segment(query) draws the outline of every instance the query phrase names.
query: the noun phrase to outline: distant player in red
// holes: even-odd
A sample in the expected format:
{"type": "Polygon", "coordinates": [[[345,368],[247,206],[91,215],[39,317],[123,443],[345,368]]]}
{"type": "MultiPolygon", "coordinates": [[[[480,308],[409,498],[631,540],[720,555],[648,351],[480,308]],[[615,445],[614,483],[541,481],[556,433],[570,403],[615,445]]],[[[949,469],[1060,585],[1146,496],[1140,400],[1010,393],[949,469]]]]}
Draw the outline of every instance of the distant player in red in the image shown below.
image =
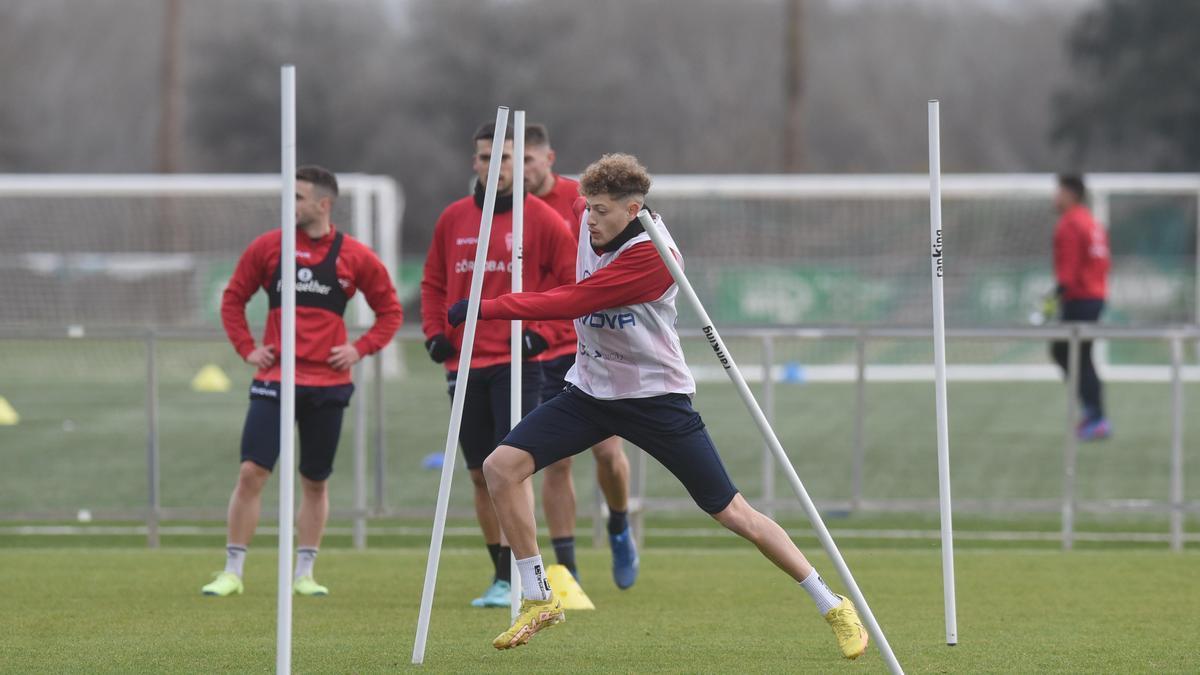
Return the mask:
{"type": "MultiPolygon", "coordinates": [[[[509,548],[501,541],[501,532],[482,473],[483,462],[510,430],[511,321],[482,321],[477,328],[468,378],[459,441],[474,487],[475,512],[494,566],[494,577],[488,589],[471,603],[477,607],[509,607],[511,577],[509,548]]],[[[475,194],[450,204],[439,217],[426,260],[421,284],[422,322],[426,348],[433,362],[445,364],[449,389],[452,397],[464,329],[446,323],[447,306],[469,293],[495,124],[484,125],[475,133],[473,166],[477,177],[475,194]]],[[[560,216],[542,201],[528,196],[525,201],[523,249],[524,289],[546,290],[574,281],[574,240],[560,216]]],[[[513,173],[511,129],[505,140],[481,297],[493,298],[511,291],[513,173]]],[[[522,368],[522,408],[525,415],[538,405],[542,386],[542,367],[536,359],[551,344],[559,344],[567,327],[560,322],[526,322],[522,368]]]]}
{"type": "MultiPolygon", "coordinates": [[[[639,561],[633,537],[627,520],[630,467],[619,437],[614,436],[598,442],[592,449],[596,461],[598,481],[609,508],[607,528],[612,556],[612,572],[614,581],[621,590],[632,586],[637,578],[639,561]]],[[[579,214],[572,209],[580,198],[578,182],[553,172],[556,156],[545,125],[535,124],[526,126],[525,143],[525,189],[551,206],[567,223],[574,237],[578,237],[579,214]]],[[[542,498],[548,526],[557,561],[565,565],[577,576],[574,549],[576,510],[571,473],[571,458],[567,457],[547,467],[544,471],[542,498]]],[[[544,380],[542,402],[553,398],[566,387],[565,376],[575,362],[577,347],[576,335],[571,321],[563,321],[562,341],[551,345],[541,356],[544,380]]]]}
{"type": "MultiPolygon", "coordinates": [[[[1057,283],[1056,289],[1062,321],[1097,322],[1104,307],[1107,293],[1107,277],[1111,262],[1106,230],[1096,222],[1085,204],[1086,190],[1082,177],[1075,175],[1061,175],[1054,205],[1061,214],[1054,233],[1054,264],[1057,283]]],[[[1104,412],[1101,383],[1092,360],[1092,340],[1081,341],[1078,393],[1083,409],[1083,417],[1076,431],[1081,440],[1097,440],[1109,437],[1113,432],[1104,412]]],[[[1066,374],[1070,346],[1064,340],[1052,343],[1052,356],[1066,374]]]]}
{"type": "MultiPolygon", "coordinates": [[[[350,369],[357,361],[386,347],[402,323],[402,309],[385,266],[368,247],[338,230],[329,220],[338,189],[335,175],[319,166],[303,166],[296,173],[296,368],[295,409],[300,441],[301,505],[297,517],[298,541],[294,588],[297,595],[324,596],[329,590],[315,582],[312,571],[328,515],[327,479],[331,475],[344,411],[353,392],[350,369]],[[342,316],[349,299],[360,290],[375,314],[375,322],[365,335],[350,343],[342,316]]],[[[280,366],[278,359],[281,342],[281,230],[274,229],[256,238],[243,253],[223,295],[221,313],[224,328],[237,353],[258,369],[250,388],[250,404],[243,431],[239,477],[228,507],[227,567],[201,591],[206,595],[224,596],[241,593],[244,559],[259,518],[262,491],[278,458],[280,441],[280,366]],[[245,305],[261,289],[267,294],[270,308],[261,344],[256,344],[245,316],[245,305]]]]}

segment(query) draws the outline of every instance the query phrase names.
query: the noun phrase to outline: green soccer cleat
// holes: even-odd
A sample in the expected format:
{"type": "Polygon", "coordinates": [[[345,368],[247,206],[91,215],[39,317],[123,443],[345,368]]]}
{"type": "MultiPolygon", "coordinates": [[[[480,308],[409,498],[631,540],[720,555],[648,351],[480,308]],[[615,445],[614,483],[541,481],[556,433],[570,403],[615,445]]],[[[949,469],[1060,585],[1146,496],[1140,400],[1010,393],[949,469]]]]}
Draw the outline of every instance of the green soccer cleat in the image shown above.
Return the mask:
{"type": "Polygon", "coordinates": [[[523,599],[519,614],[510,628],[495,638],[492,644],[496,649],[503,650],[526,644],[534,634],[544,629],[565,621],[565,614],[558,598],[553,598],[544,601],[523,599]]]}
{"type": "Polygon", "coordinates": [[[839,605],[831,609],[825,616],[826,621],[830,624],[844,658],[853,660],[865,653],[869,639],[868,635],[852,602],[845,597],[838,595],[841,600],[839,605]]]}
{"type": "Polygon", "coordinates": [[[294,579],[293,588],[295,595],[314,597],[328,596],[329,592],[328,588],[318,584],[314,579],[312,575],[308,575],[294,579]]]}
{"type": "Polygon", "coordinates": [[[509,581],[495,580],[483,594],[483,595],[471,601],[471,606],[480,608],[499,607],[511,607],[511,586],[509,581]]]}
{"type": "Polygon", "coordinates": [[[202,587],[201,591],[204,596],[217,596],[222,597],[232,595],[239,595],[243,593],[244,587],[240,578],[235,574],[225,571],[214,574],[214,580],[210,583],[202,587]]]}

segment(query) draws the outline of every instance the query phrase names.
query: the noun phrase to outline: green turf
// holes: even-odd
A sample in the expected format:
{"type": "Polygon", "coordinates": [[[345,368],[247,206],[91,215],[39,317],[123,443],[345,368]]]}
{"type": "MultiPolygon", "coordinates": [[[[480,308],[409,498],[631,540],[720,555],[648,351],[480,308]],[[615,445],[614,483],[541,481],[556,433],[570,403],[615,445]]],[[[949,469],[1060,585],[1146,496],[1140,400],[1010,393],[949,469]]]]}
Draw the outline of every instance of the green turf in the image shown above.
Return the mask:
{"type": "MultiPolygon", "coordinates": [[[[937,553],[854,547],[845,554],[907,672],[1195,672],[1200,669],[1200,591],[1196,555],[1155,552],[1094,552],[966,551],[957,556],[960,646],[944,647],[939,560],[937,553]]],[[[482,552],[473,549],[445,551],[424,669],[431,672],[884,672],[875,647],[857,663],[841,662],[828,629],[801,590],[751,550],[740,548],[647,551],[638,585],[619,593],[607,577],[607,552],[581,551],[585,587],[599,610],[570,612],[567,622],[513,652],[497,653],[489,640],[506,626],[506,611],[471,609],[465,605],[484,586],[482,552]]],[[[245,596],[223,599],[201,597],[197,591],[220,562],[220,550],[0,550],[5,587],[0,623],[0,670],[7,672],[268,672],[274,665],[275,565],[270,547],[257,547],[248,559],[245,596]]],[[[409,669],[425,559],[424,550],[324,551],[317,565],[318,579],[331,586],[330,598],[295,600],[294,667],[297,672],[372,672],[409,669]]],[[[837,589],[841,586],[826,559],[812,556],[837,589]]]]}

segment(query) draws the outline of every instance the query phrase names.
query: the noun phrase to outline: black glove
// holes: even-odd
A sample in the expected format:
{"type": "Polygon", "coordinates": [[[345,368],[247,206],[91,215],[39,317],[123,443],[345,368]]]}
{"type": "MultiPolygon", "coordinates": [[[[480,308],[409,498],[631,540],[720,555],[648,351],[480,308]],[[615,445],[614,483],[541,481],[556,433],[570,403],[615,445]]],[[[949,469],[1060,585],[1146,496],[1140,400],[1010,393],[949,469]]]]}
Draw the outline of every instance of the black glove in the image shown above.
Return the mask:
{"type": "Polygon", "coordinates": [[[465,322],[467,317],[469,303],[467,299],[461,299],[452,305],[447,312],[447,317],[449,324],[453,327],[457,327],[465,322]]]}
{"type": "Polygon", "coordinates": [[[533,358],[545,351],[549,346],[548,342],[538,333],[530,329],[526,329],[523,334],[522,349],[522,354],[525,359],[533,358]]]}
{"type": "Polygon", "coordinates": [[[454,355],[455,351],[449,339],[443,334],[437,334],[425,342],[425,347],[431,359],[436,363],[442,363],[454,355]]]}

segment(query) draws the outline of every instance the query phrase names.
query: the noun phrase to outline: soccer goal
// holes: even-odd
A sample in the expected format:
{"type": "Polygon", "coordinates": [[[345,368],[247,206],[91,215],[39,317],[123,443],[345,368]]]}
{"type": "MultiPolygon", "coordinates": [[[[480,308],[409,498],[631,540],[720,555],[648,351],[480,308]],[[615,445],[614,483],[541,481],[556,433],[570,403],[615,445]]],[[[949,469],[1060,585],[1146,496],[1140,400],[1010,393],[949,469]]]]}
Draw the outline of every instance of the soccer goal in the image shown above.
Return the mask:
{"type": "MultiPolygon", "coordinates": [[[[0,175],[0,219],[7,239],[0,257],[0,281],[8,291],[6,302],[0,304],[0,320],[6,327],[119,327],[142,326],[169,329],[220,328],[220,296],[243,249],[255,236],[277,226],[280,180],[278,174],[140,175],[54,175],[0,175]]],[[[375,250],[398,282],[403,194],[390,177],[346,173],[338,175],[342,194],[335,207],[334,222],[375,250]]],[[[373,315],[360,296],[351,321],[366,327],[373,315]]],[[[250,308],[251,325],[259,326],[267,308],[262,298],[250,308]]],[[[395,349],[390,350],[388,371],[397,371],[395,349]]]]}
{"type": "MultiPolygon", "coordinates": [[[[676,223],[677,240],[690,254],[690,274],[715,319],[727,326],[929,326],[927,261],[928,178],[918,175],[822,175],[656,176],[649,201],[676,223]]],[[[951,329],[1024,326],[1054,285],[1052,259],[1055,177],[1050,174],[947,174],[943,183],[945,236],[956,258],[945,279],[947,324],[951,329]]],[[[1119,325],[1195,323],[1200,315],[1197,263],[1200,174],[1094,174],[1086,177],[1093,214],[1109,230],[1113,261],[1105,323],[1119,325]]],[[[1004,348],[1003,353],[954,354],[956,363],[1003,368],[1003,373],[957,367],[959,376],[1057,378],[1040,345],[1021,349],[1004,348]]],[[[1116,376],[1138,377],[1138,371],[1121,373],[1119,366],[1137,364],[1140,354],[1117,346],[1100,352],[1100,361],[1118,369],[1116,376]]],[[[842,380],[852,376],[845,368],[822,371],[820,353],[804,361],[806,376],[842,380]]],[[[923,352],[910,360],[901,350],[891,357],[897,367],[929,362],[923,352]]],[[[896,377],[914,376],[901,368],[896,377]]]]}

